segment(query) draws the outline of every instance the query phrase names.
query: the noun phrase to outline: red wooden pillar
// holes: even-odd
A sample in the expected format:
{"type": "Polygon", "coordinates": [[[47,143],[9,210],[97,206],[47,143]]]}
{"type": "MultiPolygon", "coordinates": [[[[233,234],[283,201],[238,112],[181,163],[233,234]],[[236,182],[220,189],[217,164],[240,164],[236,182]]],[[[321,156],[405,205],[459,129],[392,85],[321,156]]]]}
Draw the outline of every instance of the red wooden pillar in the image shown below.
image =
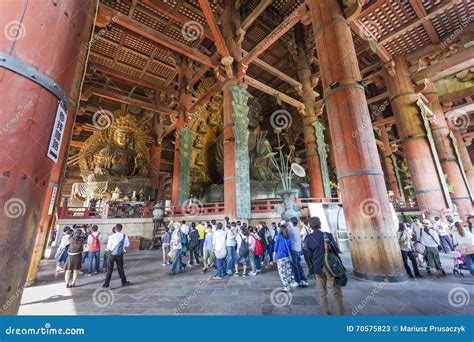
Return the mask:
{"type": "Polygon", "coordinates": [[[471,191],[474,191],[474,169],[469,153],[467,149],[466,144],[462,136],[461,131],[457,129],[453,129],[452,131],[456,139],[459,152],[462,162],[468,181],[471,191]]]}
{"type": "Polygon", "coordinates": [[[431,109],[435,117],[435,127],[431,129],[433,137],[440,160],[443,171],[447,176],[447,182],[454,186],[454,190],[451,194],[451,198],[458,210],[461,219],[466,220],[468,216],[472,215],[473,210],[471,197],[466,178],[461,166],[458,162],[454,148],[453,142],[450,136],[450,131],[434,85],[431,80],[426,80],[426,88],[424,93],[427,99],[430,103],[431,109]]]}
{"type": "MultiPolygon", "coordinates": [[[[315,131],[313,123],[317,121],[317,117],[314,113],[314,105],[312,108],[313,113],[308,115],[308,110],[310,107],[305,102],[306,116],[303,118],[304,130],[303,129],[305,143],[306,157],[310,185],[311,197],[316,198],[323,198],[327,197],[324,192],[324,187],[322,179],[320,161],[317,148],[315,131]]],[[[309,110],[310,114],[311,110],[309,110]]]]}
{"type": "MultiPolygon", "coordinates": [[[[21,291],[24,287],[43,208],[46,198],[48,183],[54,164],[46,155],[49,144],[58,105],[58,90],[62,89],[67,97],[71,96],[81,77],[77,67],[81,62],[81,45],[90,32],[93,18],[93,3],[87,0],[66,0],[61,2],[39,1],[9,1],[2,3],[2,12],[0,16],[0,27],[4,28],[4,34],[0,35],[0,65],[0,130],[0,224],[0,307],[3,314],[14,314],[18,310],[21,291]]],[[[62,139],[67,141],[71,138],[66,131],[62,139]]],[[[66,120],[74,120],[71,114],[66,120]]]]}
{"type": "Polygon", "coordinates": [[[371,125],[365,125],[371,121],[363,86],[359,84],[361,77],[351,33],[350,24],[344,17],[340,2],[331,0],[311,0],[309,2],[325,98],[327,106],[329,124],[345,216],[348,229],[350,246],[355,275],[361,278],[378,281],[404,281],[406,277],[401,258],[399,244],[395,233],[397,228],[391,214],[384,177],[371,125]],[[355,131],[358,138],[353,138],[355,131]]]}
{"type": "MultiPolygon", "coordinates": [[[[380,132],[380,138],[384,145],[384,149],[383,154],[384,158],[385,172],[386,180],[387,178],[388,189],[393,192],[395,198],[400,199],[401,197],[400,189],[398,183],[392,159],[391,158],[393,152],[391,146],[386,125],[379,126],[380,132]]],[[[379,115],[379,120],[383,118],[379,115]]]]}
{"type": "Polygon", "coordinates": [[[390,103],[395,116],[398,131],[402,142],[403,148],[409,168],[419,208],[422,211],[426,211],[430,213],[439,213],[445,210],[447,206],[435,162],[424,128],[420,110],[416,103],[418,98],[411,81],[406,62],[403,57],[394,54],[393,58],[395,65],[396,74],[392,77],[384,68],[383,73],[388,92],[390,93],[390,103]]]}
{"type": "Polygon", "coordinates": [[[315,109],[315,98],[313,88],[311,85],[311,73],[310,64],[306,55],[306,49],[302,24],[295,25],[295,35],[297,47],[296,63],[298,78],[302,85],[302,94],[304,105],[304,109],[305,115],[303,119],[304,128],[303,129],[305,144],[308,173],[310,184],[311,197],[316,198],[325,198],[324,188],[321,170],[321,166],[317,147],[315,129],[313,125],[317,120],[315,109]]]}
{"type": "Polygon", "coordinates": [[[180,177],[181,170],[180,157],[180,130],[185,127],[185,124],[187,116],[187,112],[191,105],[192,99],[190,91],[187,88],[188,83],[191,79],[192,75],[191,61],[186,57],[182,56],[178,58],[180,67],[179,70],[179,102],[178,115],[175,134],[175,146],[174,150],[173,173],[171,201],[172,205],[179,205],[180,177]]]}

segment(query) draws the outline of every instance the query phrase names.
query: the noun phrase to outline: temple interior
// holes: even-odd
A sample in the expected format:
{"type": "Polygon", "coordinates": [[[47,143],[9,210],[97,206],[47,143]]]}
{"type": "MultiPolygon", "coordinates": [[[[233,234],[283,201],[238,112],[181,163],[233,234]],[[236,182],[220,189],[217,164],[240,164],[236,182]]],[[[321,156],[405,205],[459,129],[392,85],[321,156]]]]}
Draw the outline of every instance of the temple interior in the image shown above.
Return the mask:
{"type": "MultiPolygon", "coordinates": [[[[137,250],[147,247],[166,222],[231,218],[251,223],[326,214],[328,226],[351,256],[355,276],[367,280],[398,282],[406,280],[395,233],[399,222],[416,215],[430,219],[452,215],[467,223],[473,215],[474,158],[474,2],[470,0],[75,0],[38,2],[7,1],[1,4],[0,21],[5,29],[0,38],[0,167],[0,196],[3,210],[0,214],[0,307],[26,282],[35,282],[41,259],[54,256],[47,245],[53,231],[75,224],[98,224],[100,231],[109,232],[115,223],[123,223],[137,250]]],[[[19,299],[5,311],[17,313],[19,299]]]]}

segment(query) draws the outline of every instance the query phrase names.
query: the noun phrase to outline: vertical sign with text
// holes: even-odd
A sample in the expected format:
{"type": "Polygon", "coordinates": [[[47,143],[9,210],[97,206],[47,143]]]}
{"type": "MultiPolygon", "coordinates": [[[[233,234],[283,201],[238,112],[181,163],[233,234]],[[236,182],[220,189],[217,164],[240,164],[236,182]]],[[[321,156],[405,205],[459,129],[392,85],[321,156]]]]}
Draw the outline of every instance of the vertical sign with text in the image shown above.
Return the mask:
{"type": "Polygon", "coordinates": [[[64,107],[62,102],[59,102],[53,127],[49,145],[47,153],[47,157],[49,157],[53,162],[57,163],[59,156],[62,141],[66,124],[67,114],[64,107]]]}

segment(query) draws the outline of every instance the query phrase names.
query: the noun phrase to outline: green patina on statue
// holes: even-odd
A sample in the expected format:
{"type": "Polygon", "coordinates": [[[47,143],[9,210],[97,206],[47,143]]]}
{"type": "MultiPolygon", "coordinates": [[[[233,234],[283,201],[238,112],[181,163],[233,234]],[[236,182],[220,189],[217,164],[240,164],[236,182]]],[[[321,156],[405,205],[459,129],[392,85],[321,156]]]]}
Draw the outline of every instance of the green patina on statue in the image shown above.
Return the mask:
{"type": "Polygon", "coordinates": [[[325,196],[329,198],[332,197],[331,192],[329,175],[328,168],[327,159],[328,157],[326,145],[324,138],[324,133],[325,127],[318,120],[312,123],[315,130],[316,141],[320,163],[321,175],[323,183],[324,191],[325,196]]]}
{"type": "Polygon", "coordinates": [[[230,87],[232,95],[233,120],[234,124],[233,130],[235,141],[235,171],[237,210],[237,217],[243,219],[251,218],[250,180],[249,167],[249,158],[248,143],[249,133],[248,126],[249,122],[248,117],[249,107],[247,104],[248,100],[251,96],[249,92],[238,86],[230,87]]]}
{"type": "Polygon", "coordinates": [[[189,199],[190,180],[190,176],[192,153],[192,145],[193,133],[190,129],[185,127],[180,130],[180,166],[179,189],[179,204],[182,204],[189,199]]]}

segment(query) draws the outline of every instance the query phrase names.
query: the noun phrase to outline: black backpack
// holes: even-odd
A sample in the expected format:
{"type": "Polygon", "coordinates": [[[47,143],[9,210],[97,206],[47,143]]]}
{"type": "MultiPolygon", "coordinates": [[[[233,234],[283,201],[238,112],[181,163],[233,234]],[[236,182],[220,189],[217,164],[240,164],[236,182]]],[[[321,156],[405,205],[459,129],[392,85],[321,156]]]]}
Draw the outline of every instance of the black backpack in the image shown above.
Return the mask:
{"type": "Polygon", "coordinates": [[[247,241],[246,241],[242,235],[240,235],[242,240],[242,241],[239,248],[239,256],[242,257],[247,257],[249,254],[249,249],[247,241]]]}

